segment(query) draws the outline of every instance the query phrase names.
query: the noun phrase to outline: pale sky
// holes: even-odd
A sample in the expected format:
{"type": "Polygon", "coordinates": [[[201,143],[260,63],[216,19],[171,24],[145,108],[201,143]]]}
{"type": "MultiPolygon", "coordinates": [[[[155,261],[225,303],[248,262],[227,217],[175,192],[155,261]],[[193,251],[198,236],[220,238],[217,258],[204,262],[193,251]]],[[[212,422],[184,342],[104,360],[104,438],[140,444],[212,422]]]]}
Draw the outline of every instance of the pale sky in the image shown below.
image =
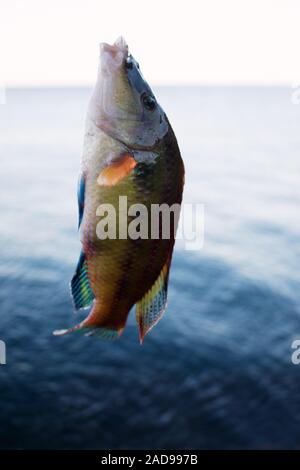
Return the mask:
{"type": "Polygon", "coordinates": [[[97,69],[100,41],[112,42],[121,34],[125,37],[133,54],[140,63],[142,71],[150,84],[215,85],[241,85],[250,84],[276,85],[300,82],[300,1],[294,0],[88,0],[0,0],[0,84],[6,86],[64,86],[90,85],[94,82],[97,69]]]}

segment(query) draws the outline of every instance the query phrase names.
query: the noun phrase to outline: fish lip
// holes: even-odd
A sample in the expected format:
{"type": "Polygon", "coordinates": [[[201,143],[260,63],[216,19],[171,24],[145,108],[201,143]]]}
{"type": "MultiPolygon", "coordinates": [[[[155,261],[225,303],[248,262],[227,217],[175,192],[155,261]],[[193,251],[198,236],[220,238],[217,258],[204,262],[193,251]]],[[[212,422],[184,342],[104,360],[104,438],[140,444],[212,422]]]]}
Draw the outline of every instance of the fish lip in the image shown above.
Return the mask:
{"type": "Polygon", "coordinates": [[[115,42],[111,45],[105,42],[100,43],[100,52],[109,52],[113,54],[117,53],[118,52],[123,52],[127,54],[128,57],[128,45],[125,40],[123,36],[119,36],[115,42]]]}
{"type": "Polygon", "coordinates": [[[115,55],[121,52],[122,53],[128,57],[128,48],[124,49],[114,45],[111,45],[107,43],[100,43],[100,57],[102,57],[104,53],[108,53],[114,56],[115,55]]]}
{"type": "Polygon", "coordinates": [[[128,46],[124,38],[121,35],[115,42],[115,43],[111,45],[104,42],[100,44],[100,68],[102,72],[106,75],[113,74],[116,70],[120,68],[128,57],[129,52],[128,51],[128,46]]]}

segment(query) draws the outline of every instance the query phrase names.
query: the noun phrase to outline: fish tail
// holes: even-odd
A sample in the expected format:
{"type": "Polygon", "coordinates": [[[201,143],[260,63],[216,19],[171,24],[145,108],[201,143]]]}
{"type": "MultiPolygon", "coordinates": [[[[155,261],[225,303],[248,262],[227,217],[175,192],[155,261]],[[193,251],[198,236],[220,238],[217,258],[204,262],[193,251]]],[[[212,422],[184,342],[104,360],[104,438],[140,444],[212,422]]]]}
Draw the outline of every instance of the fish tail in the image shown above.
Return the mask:
{"type": "Polygon", "coordinates": [[[91,336],[98,337],[104,340],[113,340],[118,338],[122,334],[125,324],[118,324],[114,325],[108,324],[107,320],[102,313],[102,307],[95,302],[91,311],[87,318],[80,323],[68,329],[55,330],[52,335],[59,336],[63,336],[70,333],[75,332],[83,334],[85,336],[91,336]]]}

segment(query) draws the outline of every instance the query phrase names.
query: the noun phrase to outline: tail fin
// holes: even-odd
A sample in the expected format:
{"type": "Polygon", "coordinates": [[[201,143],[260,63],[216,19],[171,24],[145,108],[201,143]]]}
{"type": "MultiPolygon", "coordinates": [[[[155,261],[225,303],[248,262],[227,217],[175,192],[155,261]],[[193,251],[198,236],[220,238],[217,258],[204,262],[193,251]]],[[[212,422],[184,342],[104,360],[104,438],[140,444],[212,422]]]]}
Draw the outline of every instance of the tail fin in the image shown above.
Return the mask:
{"type": "Polygon", "coordinates": [[[69,333],[76,332],[83,334],[85,336],[91,336],[98,337],[104,340],[108,341],[117,339],[121,335],[122,331],[118,330],[111,329],[104,327],[86,327],[81,325],[83,324],[79,324],[74,327],[67,329],[56,330],[52,332],[54,336],[63,336],[69,333]]]}
{"type": "Polygon", "coordinates": [[[103,316],[101,313],[101,308],[99,308],[97,302],[95,302],[91,311],[87,318],[80,323],[75,326],[68,329],[55,330],[52,335],[59,336],[63,336],[69,333],[75,332],[80,333],[86,336],[91,336],[98,337],[104,340],[113,340],[118,338],[122,333],[124,326],[117,327],[106,326],[103,316]]]}

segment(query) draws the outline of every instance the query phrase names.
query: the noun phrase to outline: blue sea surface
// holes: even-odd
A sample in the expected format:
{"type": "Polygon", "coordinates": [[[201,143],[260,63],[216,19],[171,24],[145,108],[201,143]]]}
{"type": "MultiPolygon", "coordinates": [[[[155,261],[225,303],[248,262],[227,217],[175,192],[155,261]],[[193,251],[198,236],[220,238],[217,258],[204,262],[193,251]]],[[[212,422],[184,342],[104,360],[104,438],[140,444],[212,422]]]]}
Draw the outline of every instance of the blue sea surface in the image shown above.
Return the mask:
{"type": "Polygon", "coordinates": [[[73,313],[68,286],[81,251],[77,230],[76,185],[82,146],[84,119],[90,89],[48,89],[8,90],[5,104],[0,106],[0,339],[7,343],[7,365],[0,365],[0,447],[12,449],[131,449],[300,448],[300,367],[291,363],[292,341],[300,337],[300,106],[292,104],[289,88],[158,88],[155,93],[173,124],[186,166],[185,202],[204,204],[205,219],[204,246],[200,251],[186,251],[181,243],[175,250],[169,285],[169,305],[165,316],[140,345],[133,311],[122,338],[112,343],[76,335],[53,337],[52,330],[74,325],[85,313],[73,313]]]}

